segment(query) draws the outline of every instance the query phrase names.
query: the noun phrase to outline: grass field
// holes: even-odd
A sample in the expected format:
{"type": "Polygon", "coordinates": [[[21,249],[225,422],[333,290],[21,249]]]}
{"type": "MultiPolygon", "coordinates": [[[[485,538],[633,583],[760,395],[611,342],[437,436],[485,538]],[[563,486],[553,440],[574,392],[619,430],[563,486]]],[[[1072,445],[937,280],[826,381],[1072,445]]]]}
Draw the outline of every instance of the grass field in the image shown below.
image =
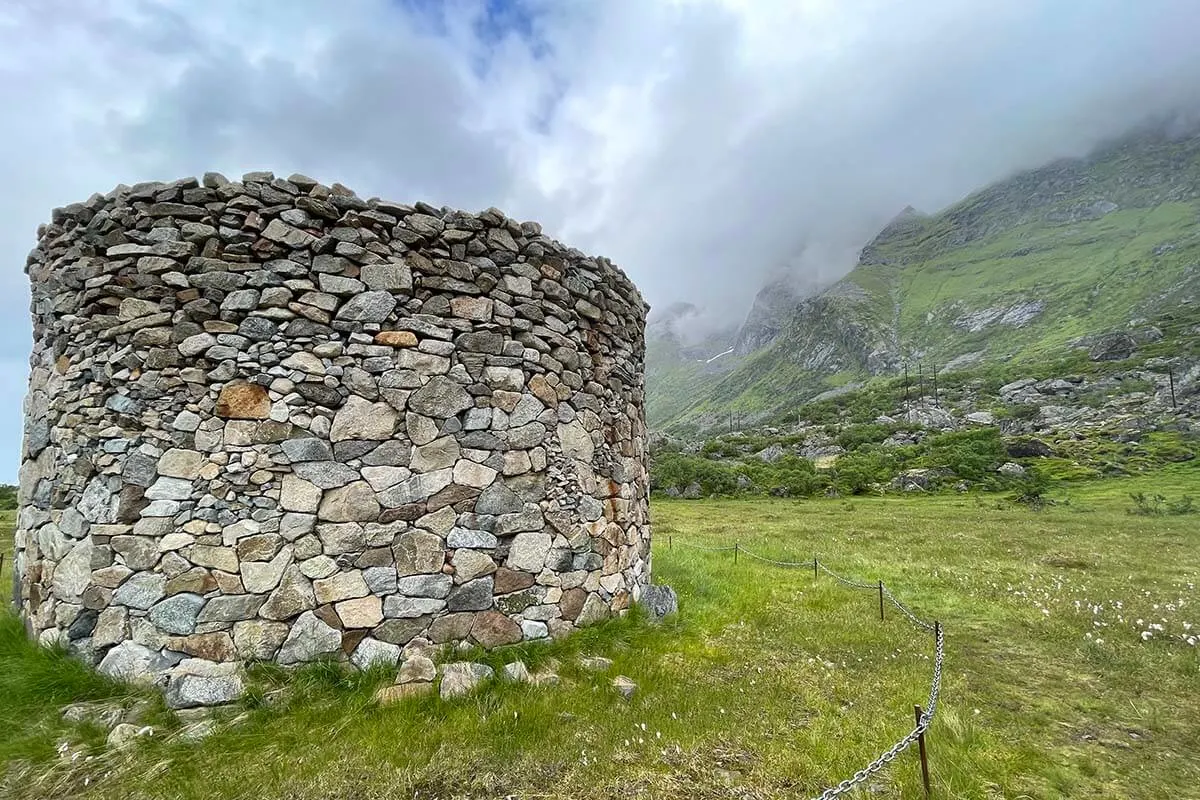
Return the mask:
{"type": "MultiPolygon", "coordinates": [[[[6,763],[0,797],[309,798],[484,797],[793,798],[811,796],[847,777],[912,727],[913,706],[927,694],[932,642],[889,609],[881,624],[875,594],[847,589],[806,569],[786,569],[683,546],[740,544],[766,556],[804,560],[816,553],[835,570],[861,579],[881,579],[921,615],[942,620],[946,630],[946,671],[940,708],[928,737],[935,798],[1151,798],[1200,796],[1200,647],[1187,638],[1200,630],[1200,535],[1196,516],[1130,516],[1128,491],[1160,491],[1172,498],[1200,491],[1200,471],[1181,469],[1154,476],[1095,483],[1055,495],[1060,504],[1036,513],[987,495],[827,500],[655,502],[655,575],[681,594],[678,620],[656,629],[633,618],[586,631],[559,645],[520,651],[528,662],[558,661],[563,682],[556,687],[496,686],[450,704],[432,698],[380,709],[369,701],[374,688],[389,675],[346,676],[319,666],[288,678],[268,672],[249,703],[222,713],[239,719],[200,743],[178,741],[167,728],[129,754],[100,754],[101,733],[61,723],[58,709],[68,701],[123,691],[25,643],[11,617],[0,624],[0,756],[6,763]],[[607,676],[584,673],[574,663],[579,652],[612,657],[616,664],[607,676]],[[621,700],[607,684],[619,672],[640,686],[631,703],[621,700]]],[[[869,782],[863,797],[921,797],[916,755],[910,751],[869,782]]]]}

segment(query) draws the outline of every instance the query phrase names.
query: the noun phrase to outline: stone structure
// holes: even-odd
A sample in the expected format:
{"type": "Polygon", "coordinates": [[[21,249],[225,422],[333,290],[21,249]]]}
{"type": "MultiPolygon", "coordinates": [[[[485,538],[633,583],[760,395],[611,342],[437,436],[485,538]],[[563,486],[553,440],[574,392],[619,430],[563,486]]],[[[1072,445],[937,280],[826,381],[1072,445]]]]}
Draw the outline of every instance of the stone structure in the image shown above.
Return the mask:
{"type": "Polygon", "coordinates": [[[360,664],[399,660],[403,649],[464,640],[494,646],[560,635],[628,608],[649,580],[648,484],[642,384],[646,303],[623,273],[606,260],[589,258],[494,210],[479,214],[360,198],[342,186],[252,172],[234,183],[219,175],[125,187],[55,211],[28,260],[34,329],[16,541],[16,598],[32,635],[44,643],[63,642],[113,675],[160,683],[176,707],[220,702],[239,693],[238,663],[251,659],[293,664],[331,655],[360,664]]]}

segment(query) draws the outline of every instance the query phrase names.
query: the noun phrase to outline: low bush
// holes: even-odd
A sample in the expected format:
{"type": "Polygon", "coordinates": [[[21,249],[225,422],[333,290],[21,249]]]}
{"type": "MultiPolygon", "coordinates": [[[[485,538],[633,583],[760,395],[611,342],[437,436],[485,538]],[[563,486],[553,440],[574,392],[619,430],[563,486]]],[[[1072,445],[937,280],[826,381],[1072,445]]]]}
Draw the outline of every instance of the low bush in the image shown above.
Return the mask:
{"type": "Polygon", "coordinates": [[[836,440],[838,445],[849,451],[854,450],[863,445],[880,443],[887,439],[895,431],[895,426],[872,423],[849,426],[837,434],[836,440]]]}
{"type": "Polygon", "coordinates": [[[1033,510],[1042,510],[1050,501],[1044,496],[1050,487],[1050,481],[1042,470],[1035,468],[1028,468],[1025,476],[1014,480],[1016,484],[1011,499],[1033,510]]]}
{"type": "Polygon", "coordinates": [[[996,489],[1001,482],[995,470],[1008,459],[1007,451],[998,429],[991,427],[943,433],[929,438],[920,446],[924,453],[909,466],[935,468],[953,476],[996,489]]]}
{"type": "Polygon", "coordinates": [[[1134,504],[1132,508],[1126,509],[1128,514],[1143,516],[1184,515],[1195,513],[1198,511],[1191,496],[1185,495],[1177,500],[1170,500],[1162,494],[1155,493],[1149,496],[1142,492],[1130,493],[1130,497],[1134,504]]]}
{"type": "Polygon", "coordinates": [[[864,446],[858,450],[841,456],[832,469],[833,484],[840,494],[862,494],[871,490],[873,485],[890,482],[899,470],[896,454],[879,447],[864,446]]]}
{"type": "Polygon", "coordinates": [[[655,491],[663,491],[675,487],[681,490],[694,483],[699,485],[703,494],[707,495],[724,494],[733,494],[737,489],[737,476],[733,465],[716,462],[699,456],[676,453],[668,453],[654,458],[651,463],[650,474],[651,487],[655,491]]]}
{"type": "Polygon", "coordinates": [[[747,489],[757,492],[773,492],[778,495],[797,497],[813,496],[823,491],[827,485],[827,479],[816,470],[810,460],[788,454],[769,464],[754,459],[738,467],[739,474],[744,475],[753,485],[747,489]]]}

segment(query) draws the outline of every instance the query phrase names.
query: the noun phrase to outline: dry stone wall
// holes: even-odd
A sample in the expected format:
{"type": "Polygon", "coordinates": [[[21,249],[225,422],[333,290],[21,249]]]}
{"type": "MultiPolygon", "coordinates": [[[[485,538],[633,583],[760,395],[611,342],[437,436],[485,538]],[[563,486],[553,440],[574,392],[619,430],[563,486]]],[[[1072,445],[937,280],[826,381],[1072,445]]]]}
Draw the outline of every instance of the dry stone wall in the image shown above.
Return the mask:
{"type": "Polygon", "coordinates": [[[558,636],[627,609],[650,579],[643,377],[645,304],[633,284],[611,262],[572,250],[493,209],[479,214],[360,198],[343,186],[326,187],[306,177],[252,173],[235,182],[211,172],[202,178],[128,186],[55,211],[28,260],[34,332],[20,487],[15,594],[31,634],[44,643],[64,643],[111,675],[162,684],[175,707],[220,703],[241,692],[240,664],[253,659],[295,664],[329,656],[365,664],[398,661],[405,649],[466,640],[488,647],[558,636]]]}

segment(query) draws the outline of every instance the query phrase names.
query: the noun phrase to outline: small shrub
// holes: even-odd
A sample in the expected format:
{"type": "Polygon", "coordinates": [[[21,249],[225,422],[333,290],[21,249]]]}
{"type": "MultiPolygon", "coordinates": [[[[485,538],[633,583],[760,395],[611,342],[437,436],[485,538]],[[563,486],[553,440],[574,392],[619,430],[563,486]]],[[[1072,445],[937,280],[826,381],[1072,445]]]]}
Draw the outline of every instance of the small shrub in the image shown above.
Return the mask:
{"type": "Polygon", "coordinates": [[[817,473],[812,463],[807,459],[788,454],[769,464],[752,459],[737,468],[738,474],[743,475],[756,486],[765,488],[775,496],[806,497],[819,493],[826,485],[826,479],[817,473]]]}
{"type": "Polygon", "coordinates": [[[1038,417],[1040,411],[1040,407],[1034,404],[1016,404],[1008,406],[1009,411],[1008,415],[1011,419],[1023,421],[1030,421],[1038,417]]]}
{"type": "Polygon", "coordinates": [[[1045,493],[1049,488],[1049,481],[1042,471],[1030,468],[1022,478],[1018,479],[1015,490],[1011,496],[1012,500],[1032,510],[1039,511],[1046,507],[1051,501],[1045,497],[1045,493]]]}
{"type": "Polygon", "coordinates": [[[1161,494],[1156,493],[1149,496],[1142,492],[1130,493],[1130,497],[1134,504],[1132,508],[1127,509],[1127,513],[1140,516],[1186,515],[1197,512],[1192,496],[1186,495],[1173,501],[1161,494]]]}
{"type": "Polygon", "coordinates": [[[838,459],[832,470],[834,485],[840,494],[864,494],[875,484],[889,482],[898,472],[897,460],[894,454],[880,448],[863,447],[859,450],[842,456],[838,459]]]}
{"type": "Polygon", "coordinates": [[[848,451],[853,451],[865,444],[874,444],[881,443],[891,435],[893,431],[891,426],[872,423],[853,425],[843,430],[837,434],[837,444],[848,451]]]}
{"type": "Polygon", "coordinates": [[[922,446],[926,453],[917,459],[916,465],[944,470],[960,478],[976,483],[982,483],[986,489],[995,486],[998,482],[995,469],[1009,457],[998,429],[988,427],[974,430],[958,431],[940,434],[925,441],[922,446]]]}
{"type": "Polygon", "coordinates": [[[1196,509],[1194,505],[1193,500],[1190,496],[1184,495],[1179,501],[1168,501],[1167,506],[1167,513],[1171,515],[1183,515],[1195,513],[1196,509]]]}
{"type": "Polygon", "coordinates": [[[704,495],[723,494],[732,494],[737,490],[736,473],[733,465],[720,463],[698,456],[671,453],[655,457],[651,464],[651,485],[655,492],[673,487],[683,488],[693,483],[699,484],[704,495]]]}

